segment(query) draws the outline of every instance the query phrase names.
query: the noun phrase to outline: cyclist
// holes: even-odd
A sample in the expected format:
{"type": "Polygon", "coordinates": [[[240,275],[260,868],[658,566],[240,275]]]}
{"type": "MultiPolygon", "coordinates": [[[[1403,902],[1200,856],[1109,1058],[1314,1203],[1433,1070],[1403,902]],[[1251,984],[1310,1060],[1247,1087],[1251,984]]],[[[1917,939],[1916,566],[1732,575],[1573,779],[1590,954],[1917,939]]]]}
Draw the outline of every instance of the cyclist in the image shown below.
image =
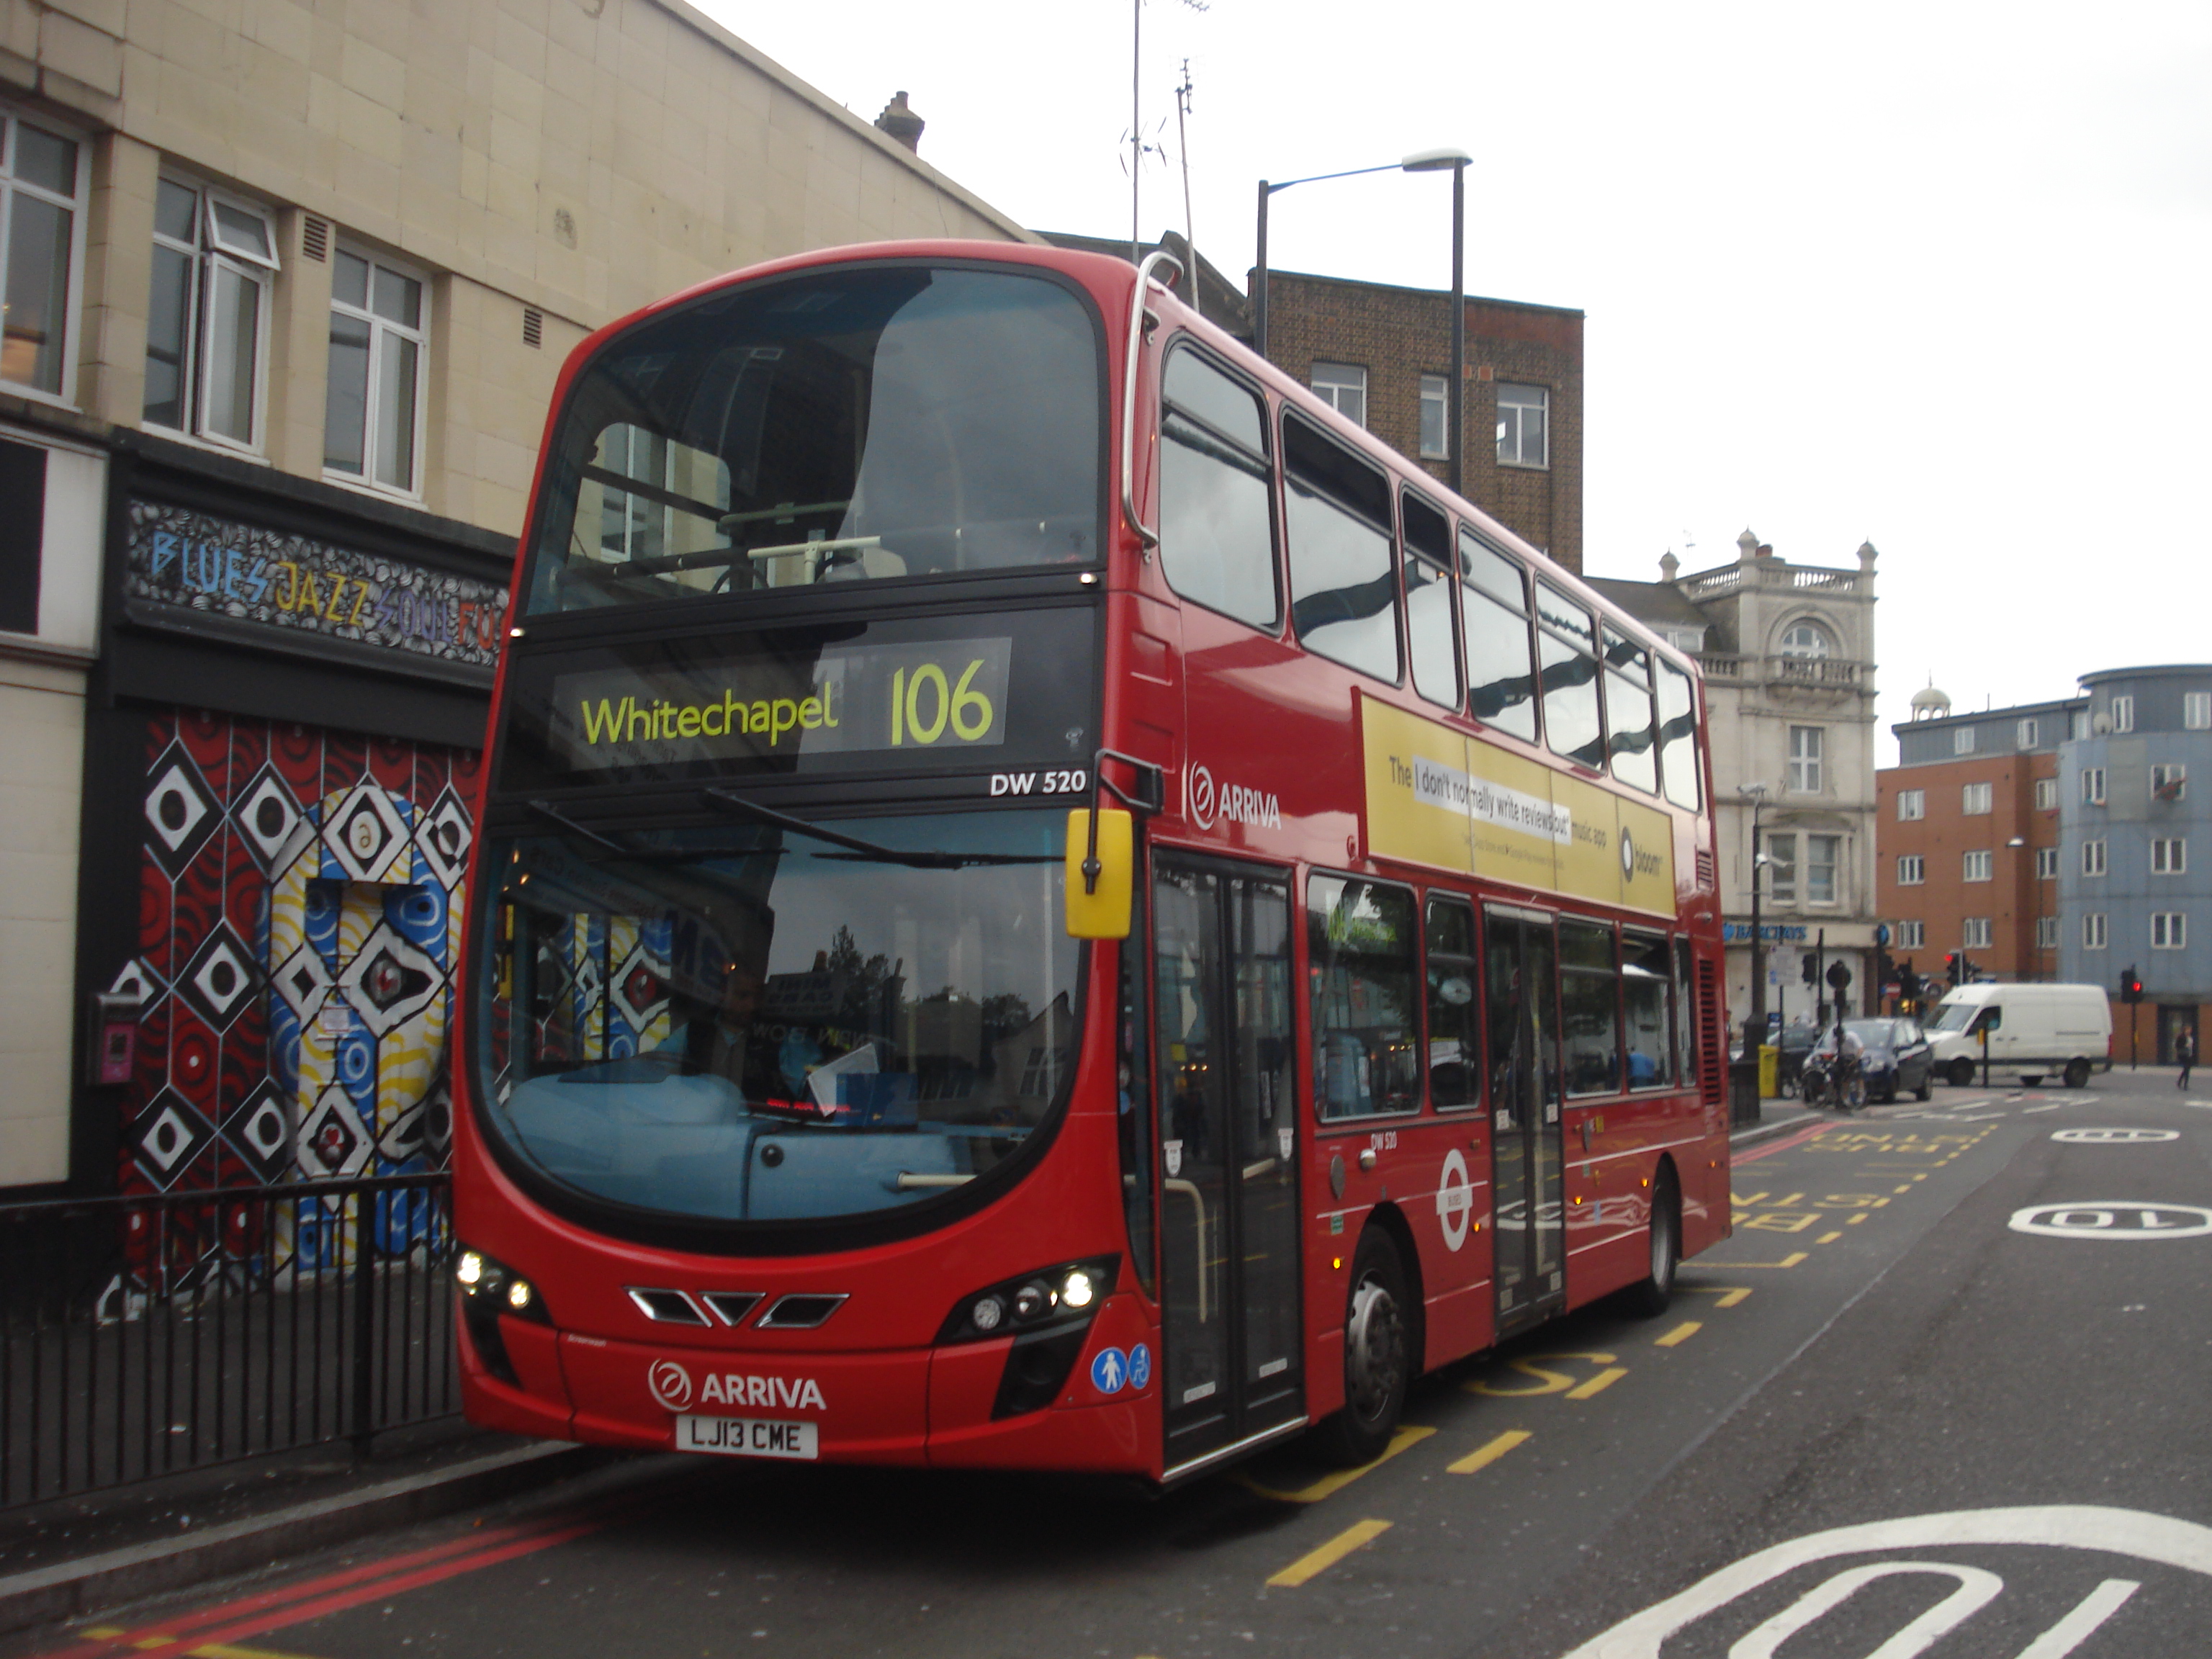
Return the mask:
{"type": "Polygon", "coordinates": [[[1863,1040],[1839,1019],[1837,1030],[1836,1096],[1838,1105],[1848,1111],[1863,1104],[1865,1100],[1863,1060],[1866,1048],[1863,1040]]]}

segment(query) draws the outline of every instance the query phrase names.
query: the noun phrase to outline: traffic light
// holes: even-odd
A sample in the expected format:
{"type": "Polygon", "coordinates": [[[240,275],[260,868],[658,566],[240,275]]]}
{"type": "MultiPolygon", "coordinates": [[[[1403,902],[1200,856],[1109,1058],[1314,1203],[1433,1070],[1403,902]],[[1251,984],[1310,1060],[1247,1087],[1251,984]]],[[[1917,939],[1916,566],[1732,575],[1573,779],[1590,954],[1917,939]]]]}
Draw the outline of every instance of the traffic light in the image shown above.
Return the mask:
{"type": "Polygon", "coordinates": [[[1921,993],[1919,977],[1915,971],[1911,958],[1898,964],[1897,974],[1900,1006],[1905,1012],[1917,1011],[1921,993]]]}
{"type": "Polygon", "coordinates": [[[2130,1005],[2138,1004],[2142,1000],[2143,989],[2142,979],[2135,968],[2130,965],[2121,975],[2121,996],[2124,1002],[2130,1005]]]}
{"type": "Polygon", "coordinates": [[[1945,962],[1946,975],[1952,988],[1956,988],[1964,982],[1965,959],[1961,952],[1954,952],[1948,954],[1945,962]]]}
{"type": "Polygon", "coordinates": [[[1817,987],[1819,983],[1819,953],[1815,951],[1805,951],[1802,956],[1801,972],[1802,981],[1808,987],[1817,987]]]}

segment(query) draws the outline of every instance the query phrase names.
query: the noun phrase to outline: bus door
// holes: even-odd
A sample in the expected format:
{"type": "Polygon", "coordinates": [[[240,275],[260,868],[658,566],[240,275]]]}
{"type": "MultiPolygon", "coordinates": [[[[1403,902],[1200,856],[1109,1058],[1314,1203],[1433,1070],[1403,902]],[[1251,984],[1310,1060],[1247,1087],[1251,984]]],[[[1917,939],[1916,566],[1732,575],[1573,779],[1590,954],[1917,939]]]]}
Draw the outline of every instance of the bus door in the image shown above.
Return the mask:
{"type": "Polygon", "coordinates": [[[1563,1133],[1555,993],[1555,941],[1550,915],[1492,906],[1485,913],[1485,965],[1495,1213],[1493,1240],[1499,1333],[1532,1322],[1564,1305],[1563,1133]]]}
{"type": "Polygon", "coordinates": [[[1164,855],[1154,865],[1155,1109],[1158,1114],[1165,1467],[1171,1469],[1304,1415],[1299,1275],[1290,888],[1285,872],[1164,855]]]}

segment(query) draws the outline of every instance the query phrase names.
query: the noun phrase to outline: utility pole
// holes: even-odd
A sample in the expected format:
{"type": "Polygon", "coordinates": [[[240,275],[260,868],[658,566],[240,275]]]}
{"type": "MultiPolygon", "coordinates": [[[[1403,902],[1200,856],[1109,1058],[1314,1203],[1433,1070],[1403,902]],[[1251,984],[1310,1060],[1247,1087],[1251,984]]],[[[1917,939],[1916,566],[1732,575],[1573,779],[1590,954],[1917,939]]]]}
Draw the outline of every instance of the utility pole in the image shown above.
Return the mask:
{"type": "Polygon", "coordinates": [[[1194,296],[1197,291],[1196,250],[1190,188],[1190,173],[1185,121],[1194,88],[1189,72],[1189,59],[1184,58],[1182,67],[1182,82],[1176,90],[1178,132],[1178,147],[1182,169],[1186,212],[1186,243],[1192,255],[1191,292],[1194,296]]]}

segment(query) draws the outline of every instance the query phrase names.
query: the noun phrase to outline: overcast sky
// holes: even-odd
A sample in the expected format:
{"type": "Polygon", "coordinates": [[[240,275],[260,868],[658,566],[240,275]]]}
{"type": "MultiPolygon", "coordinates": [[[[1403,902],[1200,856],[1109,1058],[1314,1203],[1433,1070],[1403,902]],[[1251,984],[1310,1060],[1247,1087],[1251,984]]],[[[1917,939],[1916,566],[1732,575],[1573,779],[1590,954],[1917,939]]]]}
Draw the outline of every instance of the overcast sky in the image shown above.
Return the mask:
{"type": "MultiPolygon", "coordinates": [[[[2212,5],[2116,0],[2099,7],[1866,0],[1847,9],[1753,4],[1489,6],[1398,0],[1329,6],[1294,0],[1146,0],[1142,12],[1143,131],[1164,150],[1142,172],[1145,234],[1185,222],[1173,90],[1187,58],[1194,89],[1187,143],[1196,245],[1240,279],[1253,260],[1255,183],[1376,164],[1440,145],[1469,151],[1468,290],[1586,312],[1585,566],[1589,574],[1651,579],[1670,548],[1691,571],[1731,561],[1745,527],[1796,562],[1848,567],[1863,540],[1879,549],[1880,763],[1895,761],[1889,726],[1931,676],[1962,710],[2069,695],[2078,673],[2130,664],[2212,660],[2207,492],[2212,415],[2212,5]]],[[[925,158],[1028,226],[1121,236],[1130,228],[1131,0],[701,0],[708,12],[797,75],[869,119],[901,88],[926,121],[925,158]]],[[[1270,261],[1281,267],[1443,289],[1449,282],[1449,176],[1389,173],[1303,186],[1273,198],[1270,261]]]]}

